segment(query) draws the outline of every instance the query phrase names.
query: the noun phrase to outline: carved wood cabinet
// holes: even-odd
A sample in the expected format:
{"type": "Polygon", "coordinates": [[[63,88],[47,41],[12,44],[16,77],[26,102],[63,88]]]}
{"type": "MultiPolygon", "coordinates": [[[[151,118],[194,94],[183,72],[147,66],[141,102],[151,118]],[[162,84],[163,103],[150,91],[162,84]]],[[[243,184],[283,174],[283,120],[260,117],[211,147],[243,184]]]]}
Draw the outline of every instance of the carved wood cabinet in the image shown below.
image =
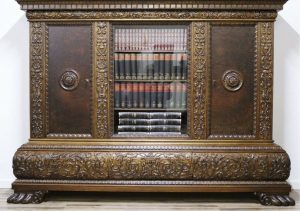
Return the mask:
{"type": "Polygon", "coordinates": [[[288,196],[291,186],[286,182],[290,173],[290,161],[286,152],[272,141],[273,31],[275,18],[286,0],[227,0],[151,1],[67,0],[61,1],[39,0],[18,0],[30,23],[30,80],[31,136],[28,142],[19,148],[13,157],[13,169],[16,179],[12,186],[15,193],[8,198],[9,203],[41,203],[48,191],[183,192],[254,192],[262,205],[294,205],[294,200],[288,196]]]}

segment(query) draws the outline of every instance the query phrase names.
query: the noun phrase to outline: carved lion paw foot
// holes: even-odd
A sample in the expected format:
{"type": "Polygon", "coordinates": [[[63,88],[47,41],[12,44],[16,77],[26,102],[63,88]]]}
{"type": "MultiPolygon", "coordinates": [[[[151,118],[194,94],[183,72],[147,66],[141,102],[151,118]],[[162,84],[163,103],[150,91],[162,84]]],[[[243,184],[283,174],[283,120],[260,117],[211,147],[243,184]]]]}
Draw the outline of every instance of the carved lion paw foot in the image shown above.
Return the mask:
{"type": "Polygon", "coordinates": [[[13,193],[7,200],[7,203],[21,204],[36,203],[36,204],[39,203],[43,202],[47,193],[47,191],[33,191],[29,192],[17,192],[13,193]]]}
{"type": "Polygon", "coordinates": [[[295,201],[290,196],[286,195],[266,193],[255,193],[256,196],[258,196],[259,200],[262,205],[279,206],[293,206],[295,205],[295,201]]]}

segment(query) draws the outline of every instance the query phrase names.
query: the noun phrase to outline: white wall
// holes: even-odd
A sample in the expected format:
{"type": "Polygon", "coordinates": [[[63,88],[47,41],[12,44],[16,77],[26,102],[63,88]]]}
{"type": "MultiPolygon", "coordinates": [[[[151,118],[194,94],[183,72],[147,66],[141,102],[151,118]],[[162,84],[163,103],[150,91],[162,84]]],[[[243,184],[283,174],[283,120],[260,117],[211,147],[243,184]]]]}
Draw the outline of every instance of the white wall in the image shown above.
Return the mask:
{"type": "MultiPolygon", "coordinates": [[[[26,142],[29,136],[29,37],[28,24],[24,12],[20,11],[18,4],[14,1],[1,1],[0,10],[0,188],[7,188],[14,179],[12,172],[12,158],[15,151],[21,144],[26,142]]],[[[280,12],[275,25],[275,51],[274,106],[274,140],[286,149],[291,158],[292,164],[292,168],[291,175],[289,180],[292,184],[294,188],[300,189],[300,168],[298,168],[300,157],[300,50],[300,0],[290,0],[285,6],[283,11],[280,12]]]]}

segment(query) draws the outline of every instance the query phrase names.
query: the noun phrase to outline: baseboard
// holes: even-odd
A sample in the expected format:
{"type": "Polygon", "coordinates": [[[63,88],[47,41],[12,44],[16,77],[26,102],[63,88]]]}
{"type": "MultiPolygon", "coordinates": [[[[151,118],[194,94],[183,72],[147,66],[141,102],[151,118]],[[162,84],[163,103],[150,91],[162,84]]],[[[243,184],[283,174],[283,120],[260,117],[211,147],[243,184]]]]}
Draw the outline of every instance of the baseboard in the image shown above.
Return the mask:
{"type": "Polygon", "coordinates": [[[11,185],[14,180],[0,180],[0,188],[11,188],[11,185]]]}

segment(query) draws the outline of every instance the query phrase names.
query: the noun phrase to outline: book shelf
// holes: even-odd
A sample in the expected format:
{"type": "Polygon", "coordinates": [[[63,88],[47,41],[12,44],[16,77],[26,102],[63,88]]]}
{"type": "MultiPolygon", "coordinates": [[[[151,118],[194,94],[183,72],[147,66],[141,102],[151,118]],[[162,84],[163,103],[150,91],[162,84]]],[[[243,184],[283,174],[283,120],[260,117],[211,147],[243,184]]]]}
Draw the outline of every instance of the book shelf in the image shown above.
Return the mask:
{"type": "Polygon", "coordinates": [[[16,179],[12,186],[14,192],[8,199],[8,203],[41,203],[49,191],[152,192],[254,192],[261,204],[266,205],[286,206],[296,204],[288,194],[292,188],[287,182],[291,167],[288,154],[273,141],[272,132],[273,61],[274,21],[286,0],[234,0],[140,1],[120,0],[116,1],[80,0],[51,1],[47,0],[16,0],[26,12],[30,25],[30,139],[17,150],[13,159],[13,168],[16,179]]]}
{"type": "Polygon", "coordinates": [[[118,25],[113,27],[114,45],[114,63],[114,133],[120,136],[124,135],[137,136],[176,136],[186,134],[187,116],[186,108],[187,96],[187,76],[188,72],[187,57],[187,27],[176,25],[118,25]],[[174,119],[168,117],[168,114],[172,115],[175,111],[178,116],[174,119]],[[127,112],[131,114],[125,119],[121,116],[127,112]],[[155,115],[156,119],[152,119],[151,115],[155,115]]]}

